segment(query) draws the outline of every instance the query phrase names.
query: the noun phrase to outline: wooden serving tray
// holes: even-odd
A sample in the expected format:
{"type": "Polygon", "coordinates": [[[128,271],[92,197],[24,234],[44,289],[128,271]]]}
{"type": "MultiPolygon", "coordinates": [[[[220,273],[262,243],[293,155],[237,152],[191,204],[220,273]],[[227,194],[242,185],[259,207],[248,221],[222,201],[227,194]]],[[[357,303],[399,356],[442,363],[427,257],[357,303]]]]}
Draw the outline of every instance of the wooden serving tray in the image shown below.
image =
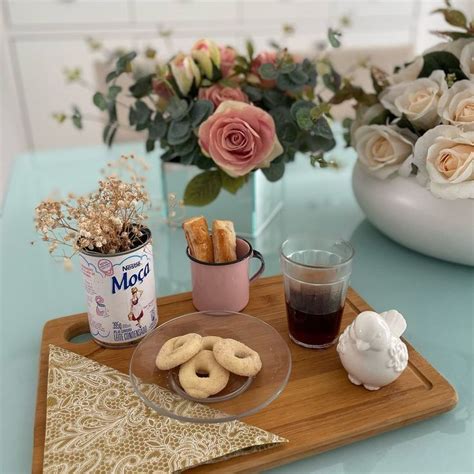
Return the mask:
{"type": "MultiPolygon", "coordinates": [[[[241,456],[219,463],[197,467],[194,472],[234,472],[259,471],[341,446],[448,411],[457,404],[456,390],[407,342],[410,358],[408,367],[398,380],[379,391],[371,392],[350,383],[337,355],[335,346],[321,351],[305,349],[290,342],[287,332],[286,316],[281,275],[262,279],[252,285],[250,302],[244,312],[258,317],[270,324],[281,333],[291,349],[293,365],[289,383],[279,398],[260,412],[242,420],[289,439],[289,444],[252,454],[241,456]]],[[[80,344],[69,342],[72,337],[88,332],[87,314],[80,314],[47,321],[44,327],[42,341],[34,436],[33,473],[42,472],[45,431],[48,361],[48,345],[53,344],[67,349],[127,373],[130,358],[134,348],[120,349],[105,349],[90,341],[80,344]]],[[[194,311],[190,292],[158,299],[159,315],[160,322],[194,311]]],[[[358,313],[372,308],[351,288],[343,314],[342,329],[348,325],[358,313]]]]}

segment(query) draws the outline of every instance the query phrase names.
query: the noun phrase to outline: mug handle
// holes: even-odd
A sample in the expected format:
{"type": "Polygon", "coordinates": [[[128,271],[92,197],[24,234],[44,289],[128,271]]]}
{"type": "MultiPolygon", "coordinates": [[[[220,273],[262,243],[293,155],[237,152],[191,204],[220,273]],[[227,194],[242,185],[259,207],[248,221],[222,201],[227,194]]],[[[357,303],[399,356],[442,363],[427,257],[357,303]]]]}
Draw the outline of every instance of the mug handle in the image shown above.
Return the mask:
{"type": "Polygon", "coordinates": [[[265,264],[264,259],[262,255],[259,251],[255,250],[253,250],[253,254],[252,254],[251,258],[256,258],[260,260],[260,265],[259,269],[249,278],[250,283],[256,279],[264,272],[265,268],[265,264]]]}

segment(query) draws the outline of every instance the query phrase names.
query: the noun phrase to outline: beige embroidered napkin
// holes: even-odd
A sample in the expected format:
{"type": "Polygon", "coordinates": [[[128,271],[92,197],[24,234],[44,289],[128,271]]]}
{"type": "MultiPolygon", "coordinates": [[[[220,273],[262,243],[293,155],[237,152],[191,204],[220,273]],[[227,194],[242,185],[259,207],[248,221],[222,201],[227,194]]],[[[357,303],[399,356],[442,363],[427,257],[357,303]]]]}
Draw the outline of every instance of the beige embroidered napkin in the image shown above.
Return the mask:
{"type": "MultiPolygon", "coordinates": [[[[288,440],[258,428],[236,421],[218,424],[198,424],[184,423],[156,414],[135,395],[128,376],[116,370],[64,349],[50,344],[47,398],[47,417],[43,468],[45,473],[88,472],[120,473],[131,472],[175,472],[206,463],[275,446],[288,440]]],[[[163,396],[170,400],[170,392],[163,390],[163,396]]],[[[199,410],[213,410],[207,406],[199,405],[199,410]]],[[[157,386],[150,386],[150,390],[157,390],[157,386]]]]}

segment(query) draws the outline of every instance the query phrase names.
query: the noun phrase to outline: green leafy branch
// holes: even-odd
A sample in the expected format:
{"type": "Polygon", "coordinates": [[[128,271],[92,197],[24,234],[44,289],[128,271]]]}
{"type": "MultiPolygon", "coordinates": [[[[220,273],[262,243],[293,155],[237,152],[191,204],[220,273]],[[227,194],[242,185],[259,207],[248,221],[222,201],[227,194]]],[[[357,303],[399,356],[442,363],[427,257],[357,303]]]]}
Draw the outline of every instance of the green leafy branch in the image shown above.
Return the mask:
{"type": "Polygon", "coordinates": [[[469,20],[463,12],[454,8],[449,0],[445,1],[446,8],[439,8],[432,11],[433,14],[442,14],[445,20],[448,24],[462,30],[460,31],[433,31],[432,33],[436,35],[454,40],[462,38],[474,38],[474,19],[469,20]]]}

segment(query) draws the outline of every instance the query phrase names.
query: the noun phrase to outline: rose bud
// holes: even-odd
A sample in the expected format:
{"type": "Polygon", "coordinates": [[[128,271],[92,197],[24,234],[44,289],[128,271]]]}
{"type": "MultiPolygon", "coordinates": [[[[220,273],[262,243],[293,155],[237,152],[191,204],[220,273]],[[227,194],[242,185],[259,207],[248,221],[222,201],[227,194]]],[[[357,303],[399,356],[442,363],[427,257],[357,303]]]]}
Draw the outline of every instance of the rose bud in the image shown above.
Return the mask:
{"type": "Polygon", "coordinates": [[[220,69],[221,56],[219,46],[211,40],[205,39],[201,39],[196,42],[192,48],[191,53],[193,58],[199,65],[203,73],[207,78],[212,79],[213,77],[214,66],[220,69]]]}
{"type": "Polygon", "coordinates": [[[193,85],[198,86],[201,80],[201,75],[199,69],[193,59],[193,58],[182,53],[178,53],[170,62],[170,68],[174,79],[182,95],[187,95],[193,85]]]}

